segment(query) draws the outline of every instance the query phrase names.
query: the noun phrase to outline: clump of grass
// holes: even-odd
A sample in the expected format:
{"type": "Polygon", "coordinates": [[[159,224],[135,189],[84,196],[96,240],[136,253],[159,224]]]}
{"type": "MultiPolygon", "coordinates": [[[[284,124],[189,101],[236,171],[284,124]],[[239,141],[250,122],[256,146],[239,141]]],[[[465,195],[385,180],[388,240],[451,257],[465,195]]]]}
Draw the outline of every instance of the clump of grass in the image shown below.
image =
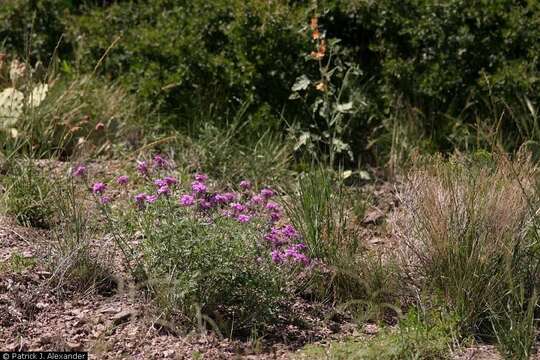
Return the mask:
{"type": "Polygon", "coordinates": [[[284,182],[288,177],[293,150],[291,144],[285,140],[285,137],[270,130],[256,136],[250,135],[244,128],[250,123],[245,114],[248,103],[235,115],[228,127],[219,127],[207,122],[203,124],[198,135],[194,141],[194,149],[200,163],[200,168],[206,169],[210,175],[226,182],[236,182],[246,178],[250,178],[259,185],[268,182],[275,184],[279,182],[284,182]]]}
{"type": "Polygon", "coordinates": [[[326,271],[321,273],[315,272],[311,280],[311,285],[317,297],[328,298],[342,298],[351,299],[351,296],[342,293],[348,293],[359,285],[356,279],[356,273],[350,271],[355,266],[355,257],[359,248],[358,239],[353,235],[348,227],[347,218],[347,208],[342,184],[333,180],[335,177],[333,173],[321,167],[300,175],[296,190],[291,195],[286,205],[288,215],[294,225],[300,232],[309,250],[311,259],[316,259],[322,263],[326,271]]]}
{"type": "Polygon", "coordinates": [[[125,144],[125,139],[137,123],[139,108],[132,97],[116,84],[108,83],[90,76],[86,76],[68,81],[59,78],[51,82],[49,93],[40,106],[34,109],[24,112],[16,125],[19,135],[15,140],[19,143],[20,151],[26,151],[35,157],[56,156],[63,158],[92,154],[98,156],[118,149],[118,144],[125,144]]]}
{"type": "Polygon", "coordinates": [[[90,227],[86,206],[77,192],[73,182],[63,182],[58,185],[55,207],[58,215],[59,221],[52,230],[51,241],[51,254],[49,266],[53,272],[52,281],[57,288],[75,288],[81,291],[91,291],[108,292],[115,287],[116,281],[109,268],[105,266],[103,258],[104,252],[92,246],[92,236],[96,236],[96,230],[90,227]]]}
{"type": "MultiPolygon", "coordinates": [[[[447,161],[437,157],[421,165],[411,173],[402,192],[403,212],[397,226],[398,236],[405,246],[405,270],[414,285],[438,295],[452,312],[458,316],[460,329],[463,334],[492,338],[496,335],[515,336],[530,350],[531,338],[531,311],[536,305],[536,288],[538,281],[539,252],[536,219],[538,196],[534,188],[537,171],[528,159],[522,156],[513,161],[504,156],[499,156],[493,161],[453,157],[447,161]],[[522,329],[516,332],[516,325],[522,329]]],[[[515,355],[516,349],[508,349],[515,355]]]]}
{"type": "Polygon", "coordinates": [[[3,200],[5,212],[9,215],[14,216],[18,223],[24,226],[29,226],[41,228],[49,228],[53,222],[54,212],[54,183],[44,171],[36,166],[31,160],[19,160],[17,161],[11,161],[8,169],[8,173],[2,180],[5,191],[3,195],[3,200]]]}
{"type": "Polygon", "coordinates": [[[311,257],[315,259],[323,259],[331,264],[338,261],[344,257],[349,258],[359,250],[359,241],[349,227],[349,217],[344,188],[342,184],[331,171],[319,167],[307,173],[301,174],[298,181],[297,191],[292,194],[288,208],[288,214],[295,225],[301,232],[309,248],[311,257]]]}
{"type": "Polygon", "coordinates": [[[22,153],[33,158],[58,157],[65,159],[70,157],[108,154],[126,144],[126,139],[135,140],[134,134],[142,112],[134,97],[125,92],[119,85],[91,75],[66,77],[56,75],[53,67],[45,69],[40,62],[33,67],[28,63],[23,63],[13,58],[10,72],[11,86],[0,92],[0,151],[10,156],[15,153],[22,153]]]}

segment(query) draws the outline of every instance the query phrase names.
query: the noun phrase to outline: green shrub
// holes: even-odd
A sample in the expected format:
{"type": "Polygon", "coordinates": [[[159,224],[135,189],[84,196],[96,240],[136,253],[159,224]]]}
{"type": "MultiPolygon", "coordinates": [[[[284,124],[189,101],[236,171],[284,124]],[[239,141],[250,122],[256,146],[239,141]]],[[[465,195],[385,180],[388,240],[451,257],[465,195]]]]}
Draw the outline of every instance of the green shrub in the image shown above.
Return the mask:
{"type": "Polygon", "coordinates": [[[188,213],[175,213],[173,219],[164,220],[164,213],[171,215],[169,207],[156,207],[144,213],[144,230],[145,241],[142,249],[149,286],[154,293],[161,309],[170,314],[179,314],[194,326],[202,315],[212,320],[219,330],[228,333],[249,335],[276,320],[279,308],[279,301],[285,298],[282,276],[276,267],[261,252],[255,240],[262,237],[259,224],[244,225],[233,219],[222,219],[210,224],[191,219],[188,213]],[[158,219],[163,219],[157,228],[153,223],[158,219]]]}
{"type": "MultiPolygon", "coordinates": [[[[369,115],[357,117],[351,124],[351,134],[375,131],[372,148],[376,151],[376,144],[383,145],[385,136],[392,128],[380,131],[379,125],[386,126],[384,120],[396,102],[406,104],[409,111],[413,111],[421,124],[419,132],[426,134],[418,140],[429,140],[441,151],[464,145],[466,139],[473,146],[479,134],[477,127],[503,132],[505,141],[512,136],[518,143],[528,140],[520,135],[510,113],[500,106],[494,114],[491,101],[484,101],[486,97],[495,96],[515,108],[526,94],[534,104],[538,104],[538,62],[536,58],[540,36],[537,25],[540,20],[540,9],[537,3],[506,0],[496,2],[456,0],[440,2],[415,0],[399,1],[352,1],[329,0],[321,7],[319,23],[326,29],[328,38],[339,38],[343,47],[350,51],[349,60],[357,64],[370,82],[368,99],[375,105],[369,115]]],[[[366,140],[361,136],[356,144],[357,151],[365,146],[366,140]]],[[[404,123],[411,120],[403,118],[404,123]]]]}
{"type": "Polygon", "coordinates": [[[276,193],[268,188],[258,193],[250,182],[242,181],[237,192],[219,192],[215,183],[204,174],[196,173],[190,186],[187,175],[172,171],[171,161],[157,154],[152,161],[137,164],[141,176],[137,182],[142,187],[137,191],[129,191],[120,184],[95,183],[92,187],[94,197],[105,219],[106,229],[125,256],[125,263],[137,281],[150,291],[160,310],[168,320],[193,327],[206,325],[230,335],[249,335],[266,331],[268,326],[284,316],[281,306],[294,295],[299,285],[292,278],[309,264],[309,259],[304,253],[305,245],[300,243],[296,230],[281,219],[282,211],[278,204],[269,199],[276,193]]]}
{"type": "Polygon", "coordinates": [[[46,64],[54,52],[63,58],[74,55],[72,45],[65,41],[60,41],[65,31],[65,15],[74,8],[71,0],[7,0],[2,3],[0,11],[0,52],[4,51],[29,60],[33,63],[40,61],[46,64]]]}
{"type": "MultiPolygon", "coordinates": [[[[227,110],[235,110],[244,100],[253,101],[251,112],[256,112],[265,104],[269,104],[274,114],[278,114],[288,96],[290,82],[298,72],[297,58],[301,51],[303,44],[296,27],[302,15],[302,6],[288,5],[282,2],[270,3],[258,0],[242,1],[182,1],[160,0],[148,2],[115,3],[103,9],[95,8],[72,19],[69,34],[69,42],[78,39],[77,57],[84,69],[91,69],[119,35],[121,40],[108,52],[99,71],[119,79],[143,99],[152,101],[172,124],[180,128],[189,128],[192,120],[213,109],[213,122],[224,123],[227,110]]],[[[257,124],[264,128],[269,124],[257,124]]]]}

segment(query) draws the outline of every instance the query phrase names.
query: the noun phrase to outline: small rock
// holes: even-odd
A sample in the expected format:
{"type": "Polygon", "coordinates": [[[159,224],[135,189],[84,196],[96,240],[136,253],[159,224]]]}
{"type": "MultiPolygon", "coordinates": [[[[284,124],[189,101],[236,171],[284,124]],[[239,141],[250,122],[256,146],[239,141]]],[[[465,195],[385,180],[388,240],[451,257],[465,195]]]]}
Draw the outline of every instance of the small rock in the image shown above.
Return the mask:
{"type": "Polygon", "coordinates": [[[78,351],[82,350],[82,344],[78,342],[66,342],[67,347],[71,350],[74,351],[78,351]]]}
{"type": "Polygon", "coordinates": [[[174,350],[170,349],[171,350],[167,350],[163,351],[163,357],[168,358],[172,357],[173,356],[175,352],[174,350]]]}
{"type": "Polygon", "coordinates": [[[129,320],[130,317],[135,317],[137,314],[135,310],[124,310],[114,315],[112,318],[114,324],[117,325],[129,320]]]}
{"type": "Polygon", "coordinates": [[[378,209],[371,209],[366,215],[363,220],[362,222],[365,224],[374,224],[378,223],[380,219],[384,218],[384,213],[378,209]]]}

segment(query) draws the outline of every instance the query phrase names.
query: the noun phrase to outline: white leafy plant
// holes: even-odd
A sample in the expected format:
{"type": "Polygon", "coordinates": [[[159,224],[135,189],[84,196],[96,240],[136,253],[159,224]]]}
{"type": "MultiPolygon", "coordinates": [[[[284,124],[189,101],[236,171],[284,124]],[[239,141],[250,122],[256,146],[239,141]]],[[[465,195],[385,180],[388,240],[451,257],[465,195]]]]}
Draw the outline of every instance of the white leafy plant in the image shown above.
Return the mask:
{"type": "Polygon", "coordinates": [[[32,88],[32,90],[25,95],[22,91],[17,90],[16,85],[18,81],[24,77],[26,69],[25,65],[16,59],[11,62],[9,73],[12,86],[4,89],[0,94],[0,129],[10,129],[13,136],[16,136],[17,132],[14,128],[22,113],[24,108],[36,108],[45,98],[48,91],[48,84],[38,84],[32,88]]]}

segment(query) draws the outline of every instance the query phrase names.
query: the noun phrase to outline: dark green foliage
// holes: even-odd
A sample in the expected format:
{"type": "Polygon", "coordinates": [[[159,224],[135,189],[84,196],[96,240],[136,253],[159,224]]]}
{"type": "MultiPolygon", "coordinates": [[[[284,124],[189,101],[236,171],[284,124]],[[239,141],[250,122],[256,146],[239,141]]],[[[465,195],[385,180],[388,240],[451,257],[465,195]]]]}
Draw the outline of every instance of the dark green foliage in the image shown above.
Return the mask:
{"type": "Polygon", "coordinates": [[[0,38],[4,39],[1,48],[25,58],[25,45],[29,45],[31,60],[45,59],[53,53],[60,36],[65,34],[57,53],[65,62],[64,71],[92,72],[97,65],[98,74],[118,79],[142,100],[156,106],[160,115],[154,119],[160,126],[169,125],[198,134],[201,122],[212,122],[225,125],[229,114],[234,113],[246,100],[251,104],[245,117],[255,119],[245,131],[265,129],[282,130],[284,126],[281,116],[307,130],[318,124],[309,111],[287,98],[296,78],[304,74],[313,79],[317,72],[316,62],[304,60],[313,47],[306,27],[311,16],[318,15],[321,28],[329,39],[341,39],[340,61],[347,67],[357,67],[361,74],[350,87],[357,88],[365,104],[348,119],[342,141],[351,146],[356,159],[388,161],[395,153],[413,147],[435,150],[486,148],[499,142],[513,150],[527,140],[539,141],[539,131],[533,132],[538,100],[538,52],[540,45],[540,5],[532,1],[505,0],[491,1],[448,0],[362,1],[326,0],[313,7],[312,2],[199,0],[187,1],[160,0],[129,2],[122,1],[10,0],[0,8],[0,38]]]}
{"type": "MultiPolygon", "coordinates": [[[[279,303],[289,295],[285,288],[285,276],[270,260],[256,241],[262,237],[263,223],[241,224],[233,219],[225,218],[217,218],[208,222],[198,219],[196,215],[184,209],[175,209],[169,204],[158,204],[144,211],[132,214],[142,226],[144,241],[142,245],[143,265],[148,278],[148,287],[152,292],[158,304],[165,314],[179,316],[192,326],[203,324],[227,334],[247,335],[263,328],[277,319],[279,303]]],[[[126,222],[135,223],[133,217],[127,217],[126,222]]]]}
{"type": "Polygon", "coordinates": [[[297,59],[304,41],[297,33],[298,23],[294,7],[254,0],[250,1],[181,1],[160,0],[156,1],[113,5],[105,9],[95,9],[77,18],[70,30],[70,41],[80,37],[79,58],[83,67],[89,70],[119,35],[120,39],[105,59],[100,69],[103,74],[120,78],[143,98],[157,104],[161,112],[178,127],[187,127],[199,114],[213,109],[214,120],[226,121],[224,114],[229,109],[236,109],[244,99],[254,101],[252,112],[256,112],[263,104],[269,104],[275,113],[279,112],[289,94],[290,82],[300,71],[297,59]]]}
{"type": "MultiPolygon", "coordinates": [[[[471,132],[470,127],[478,125],[494,129],[500,120],[507,135],[516,135],[513,146],[523,140],[516,130],[515,117],[504,105],[518,106],[525,94],[538,102],[538,58],[540,9],[536,2],[504,0],[500,1],[470,1],[462,0],[440,1],[411,0],[401,1],[331,1],[330,10],[320,21],[328,30],[328,36],[342,39],[342,45],[351,50],[350,60],[358,64],[372,84],[370,98],[381,112],[370,114],[384,119],[388,110],[398,101],[418,112],[422,120],[421,127],[436,146],[443,150],[466,143],[471,132]]],[[[361,127],[368,118],[359,119],[356,126],[361,127]]]]}
{"type": "Polygon", "coordinates": [[[58,43],[65,30],[65,15],[74,7],[72,0],[5,0],[0,7],[0,40],[0,49],[23,57],[30,56],[29,60],[47,62],[59,43],[57,54],[61,56],[73,54],[71,44],[64,42],[58,43]]]}

